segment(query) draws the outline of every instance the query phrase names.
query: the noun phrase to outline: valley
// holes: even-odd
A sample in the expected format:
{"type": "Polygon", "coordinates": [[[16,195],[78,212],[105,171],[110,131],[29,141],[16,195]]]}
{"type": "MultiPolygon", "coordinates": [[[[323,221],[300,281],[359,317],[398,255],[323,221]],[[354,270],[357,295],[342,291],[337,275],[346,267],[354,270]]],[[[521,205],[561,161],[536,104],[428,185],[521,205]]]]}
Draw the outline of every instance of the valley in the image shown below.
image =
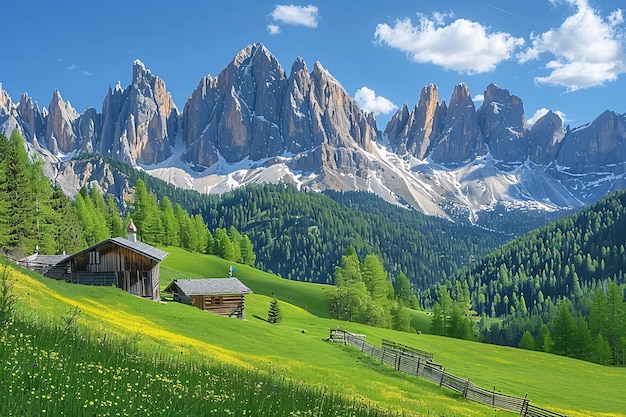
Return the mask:
{"type": "MultiPolygon", "coordinates": [[[[348,399],[357,398],[406,415],[480,415],[497,413],[476,404],[462,401],[431,383],[400,376],[390,369],[365,359],[355,350],[324,341],[329,335],[329,329],[339,326],[366,335],[369,342],[379,344],[382,339],[388,339],[433,352],[437,361],[462,378],[469,378],[477,385],[487,387],[495,385],[500,392],[528,397],[533,403],[571,416],[596,415],[618,415],[621,411],[620,393],[624,389],[622,367],[606,373],[602,366],[541,353],[432,336],[402,333],[324,318],[322,296],[331,286],[293,282],[238,264],[239,278],[255,292],[247,300],[248,322],[214,316],[191,307],[169,302],[161,304],[139,299],[114,288],[73,285],[34,276],[17,276],[16,291],[22,304],[19,311],[31,320],[50,320],[78,307],[77,330],[87,329],[95,335],[109,334],[126,339],[147,356],[155,352],[164,358],[174,356],[183,361],[192,360],[225,363],[296,381],[306,381],[307,385],[323,387],[348,399]],[[274,327],[256,317],[265,317],[272,292],[282,301],[284,321],[274,327]],[[591,376],[596,390],[570,396],[571,390],[586,384],[591,376]]],[[[192,254],[172,248],[163,248],[171,253],[163,265],[164,282],[171,277],[201,277],[226,274],[229,263],[211,256],[192,254]],[[194,269],[188,270],[182,265],[194,265],[194,269]]]]}

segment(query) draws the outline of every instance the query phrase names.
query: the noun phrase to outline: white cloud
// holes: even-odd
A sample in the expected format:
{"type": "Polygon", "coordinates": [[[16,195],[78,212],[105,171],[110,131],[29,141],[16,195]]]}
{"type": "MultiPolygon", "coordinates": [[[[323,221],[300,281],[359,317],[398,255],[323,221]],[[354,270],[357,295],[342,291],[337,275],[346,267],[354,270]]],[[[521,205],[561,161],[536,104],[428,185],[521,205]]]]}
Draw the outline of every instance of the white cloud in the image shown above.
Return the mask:
{"type": "Polygon", "coordinates": [[[472,100],[476,103],[477,102],[484,102],[484,95],[482,94],[476,94],[472,100]]]}
{"type": "Polygon", "coordinates": [[[75,70],[77,69],[77,65],[76,64],[72,64],[66,68],[69,70],[75,70]]]}
{"type": "Polygon", "coordinates": [[[91,76],[92,74],[92,73],[86,70],[84,70],[83,69],[82,74],[86,76],[91,76]]]}
{"type": "Polygon", "coordinates": [[[280,26],[272,24],[269,24],[267,27],[268,33],[271,35],[276,35],[280,34],[280,26]]]}
{"type": "Polygon", "coordinates": [[[464,19],[458,19],[445,27],[444,21],[447,16],[436,12],[431,19],[419,13],[419,23],[415,27],[409,18],[397,20],[393,26],[386,24],[378,24],[375,33],[375,38],[379,44],[385,44],[406,53],[412,61],[420,63],[431,63],[447,69],[469,74],[481,73],[493,71],[499,63],[512,57],[516,49],[524,45],[524,39],[515,37],[508,33],[502,32],[489,33],[489,28],[475,22],[464,19]]]}
{"type": "Polygon", "coordinates": [[[399,108],[385,97],[380,96],[376,96],[375,91],[365,86],[356,91],[355,100],[362,109],[368,112],[372,112],[376,115],[383,114],[388,114],[399,108]]]}
{"type": "Polygon", "coordinates": [[[539,35],[531,35],[532,46],[518,56],[520,63],[539,58],[542,53],[552,54],[552,59],[546,64],[545,68],[550,71],[549,75],[535,78],[536,83],[562,86],[571,91],[602,85],[608,82],[616,80],[620,74],[626,73],[626,56],[622,30],[619,26],[624,22],[622,10],[615,10],[608,16],[604,18],[590,6],[587,0],[550,0],[554,5],[564,2],[577,8],[576,13],[566,18],[560,27],[551,29],[539,35]]]}
{"type": "MultiPolygon", "coordinates": [[[[545,108],[541,108],[541,109],[536,110],[532,117],[530,117],[527,121],[528,126],[532,126],[542,117],[549,112],[549,109],[545,108]]],[[[561,111],[557,110],[552,112],[556,114],[561,118],[561,119],[564,125],[567,121],[570,121],[566,118],[566,114],[561,111]]]]}
{"type": "Polygon", "coordinates": [[[315,5],[299,6],[293,5],[277,5],[270,15],[276,21],[284,24],[297,25],[313,28],[317,27],[318,21],[318,9],[315,5]]]}

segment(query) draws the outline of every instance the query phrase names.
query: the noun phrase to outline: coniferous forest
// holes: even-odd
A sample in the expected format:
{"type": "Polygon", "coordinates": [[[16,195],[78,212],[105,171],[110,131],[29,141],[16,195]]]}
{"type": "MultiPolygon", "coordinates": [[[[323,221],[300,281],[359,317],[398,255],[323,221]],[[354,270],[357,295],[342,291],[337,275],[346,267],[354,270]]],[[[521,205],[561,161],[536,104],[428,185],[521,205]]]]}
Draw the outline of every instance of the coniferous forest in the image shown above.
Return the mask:
{"type": "Polygon", "coordinates": [[[275,273],[288,279],[311,282],[334,283],[334,269],[340,262],[346,248],[353,247],[360,258],[373,253],[382,259],[385,268],[393,277],[402,271],[409,279],[414,290],[419,291],[444,280],[455,271],[488,253],[492,249],[509,240],[512,236],[462,223],[456,223],[390,204],[375,195],[363,192],[301,191],[288,184],[271,184],[246,186],[220,195],[205,195],[189,190],[182,190],[121,163],[107,160],[115,169],[124,173],[132,185],[140,178],[159,200],[166,196],[189,212],[202,215],[210,230],[234,227],[249,237],[253,244],[258,268],[275,273]]]}
{"type": "MultiPolygon", "coordinates": [[[[460,284],[467,285],[475,313],[482,318],[479,323],[480,339],[487,342],[536,349],[606,364],[626,364],[626,304],[624,300],[624,272],[626,265],[626,192],[620,191],[605,198],[590,207],[540,229],[534,230],[496,249],[478,263],[455,274],[448,283],[448,288],[458,288],[460,284]],[[488,320],[497,316],[501,321],[488,320]]],[[[465,298],[460,291],[448,291],[454,300],[465,298]]]]}
{"type": "Polygon", "coordinates": [[[178,204],[173,204],[167,196],[158,201],[154,193],[149,192],[141,179],[136,180],[134,200],[127,203],[123,216],[120,212],[119,205],[111,195],[104,197],[97,188],[81,189],[73,202],[57,187],[53,187],[43,171],[40,163],[31,163],[24,147],[23,138],[16,130],[9,139],[0,134],[0,248],[10,257],[18,259],[36,252],[43,254],[75,253],[110,237],[127,236],[126,230],[131,218],[138,228],[140,240],[149,244],[177,246],[197,252],[214,254],[228,260],[253,265],[256,260],[251,240],[233,227],[227,229],[215,228],[211,233],[200,214],[191,215],[178,204]]]}

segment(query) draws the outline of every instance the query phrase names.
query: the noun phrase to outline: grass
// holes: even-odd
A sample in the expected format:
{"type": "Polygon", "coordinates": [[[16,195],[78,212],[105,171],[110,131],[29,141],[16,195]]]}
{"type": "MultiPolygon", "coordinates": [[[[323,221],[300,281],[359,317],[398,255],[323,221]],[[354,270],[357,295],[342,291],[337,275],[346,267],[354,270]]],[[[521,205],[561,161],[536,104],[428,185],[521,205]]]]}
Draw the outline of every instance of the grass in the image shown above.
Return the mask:
{"type": "Polygon", "coordinates": [[[0,368],[4,380],[0,387],[0,416],[31,416],[40,415],[63,416],[180,416],[203,415],[264,416],[384,416],[392,414],[360,401],[351,400],[326,390],[258,371],[206,362],[185,362],[161,355],[157,352],[143,353],[134,349],[127,339],[116,338],[103,340],[81,327],[62,323],[33,321],[21,316],[9,321],[0,331],[0,368]]]}
{"type": "MultiPolygon", "coordinates": [[[[76,305],[81,311],[79,323],[100,334],[131,335],[141,349],[174,356],[183,361],[217,362],[294,381],[305,381],[308,387],[341,394],[349,400],[358,399],[392,411],[404,412],[410,415],[458,416],[510,415],[463,400],[458,395],[429,382],[401,374],[366,357],[355,349],[326,342],[330,328],[339,327],[357,333],[365,333],[370,343],[378,344],[384,338],[432,352],[448,371],[479,386],[523,397],[526,393],[533,404],[574,416],[592,415],[605,416],[624,415],[622,396],[626,389],[626,368],[611,368],[551,355],[433,336],[403,333],[329,319],[323,295],[334,287],[288,281],[237,264],[237,276],[255,292],[246,298],[246,322],[208,314],[192,307],[173,303],[158,304],[137,298],[114,288],[99,288],[68,284],[30,275],[21,275],[16,288],[27,308],[44,318],[60,316],[76,305]],[[279,326],[264,322],[273,293],[281,301],[284,319],[279,326]]],[[[210,256],[196,255],[167,248],[171,255],[162,264],[163,287],[173,278],[218,277],[227,275],[229,263],[210,256]]],[[[413,315],[413,322],[427,323],[428,317],[422,313],[413,315]]]]}
{"type": "Polygon", "coordinates": [[[183,249],[174,247],[161,248],[171,254],[161,265],[162,269],[161,289],[164,289],[174,278],[214,278],[227,277],[230,265],[236,265],[236,277],[252,290],[254,294],[264,295],[270,297],[275,296],[280,300],[300,307],[316,316],[324,318],[330,317],[328,309],[324,301],[324,297],[327,291],[334,290],[334,286],[293,281],[287,280],[246,265],[237,264],[212,256],[191,253],[183,249]]]}

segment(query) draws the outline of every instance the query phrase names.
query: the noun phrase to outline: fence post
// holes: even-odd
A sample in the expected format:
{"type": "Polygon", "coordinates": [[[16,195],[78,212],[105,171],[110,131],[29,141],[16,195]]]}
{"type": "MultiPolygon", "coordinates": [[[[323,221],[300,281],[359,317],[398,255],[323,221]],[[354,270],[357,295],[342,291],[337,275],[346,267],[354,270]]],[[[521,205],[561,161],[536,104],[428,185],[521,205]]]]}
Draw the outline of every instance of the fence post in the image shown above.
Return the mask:
{"type": "Polygon", "coordinates": [[[520,412],[520,417],[525,417],[527,413],[528,409],[528,404],[527,395],[526,393],[520,412]]]}
{"type": "Polygon", "coordinates": [[[397,353],[396,368],[398,370],[400,370],[400,364],[402,355],[398,354],[397,353]]]}
{"type": "Polygon", "coordinates": [[[445,371],[446,370],[442,369],[442,373],[440,383],[440,387],[442,386],[444,377],[445,375],[445,371]]]}
{"type": "Polygon", "coordinates": [[[496,388],[494,385],[492,395],[492,407],[495,408],[495,396],[496,388]]]}
{"type": "Polygon", "coordinates": [[[421,359],[421,358],[422,357],[418,356],[417,366],[416,367],[416,371],[415,375],[418,376],[419,374],[419,370],[421,359]]]}
{"type": "Polygon", "coordinates": [[[386,351],[386,349],[383,345],[382,349],[383,351],[381,357],[381,363],[384,364],[384,360],[386,351]]]}
{"type": "Polygon", "coordinates": [[[469,377],[468,379],[463,393],[463,397],[466,398],[467,398],[467,394],[469,389],[470,381],[469,377]]]}
{"type": "Polygon", "coordinates": [[[365,349],[365,340],[362,340],[362,347],[361,349],[363,353],[365,349]]]}

